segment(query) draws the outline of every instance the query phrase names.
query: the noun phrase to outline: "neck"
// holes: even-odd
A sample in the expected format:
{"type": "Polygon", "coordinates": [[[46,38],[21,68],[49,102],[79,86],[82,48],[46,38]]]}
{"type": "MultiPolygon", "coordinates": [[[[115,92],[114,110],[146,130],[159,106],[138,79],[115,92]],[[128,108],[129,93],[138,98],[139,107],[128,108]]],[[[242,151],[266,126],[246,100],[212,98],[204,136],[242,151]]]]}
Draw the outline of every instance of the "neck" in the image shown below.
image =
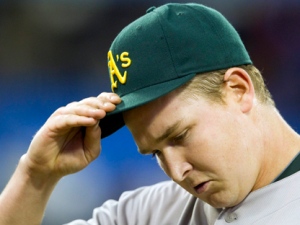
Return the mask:
{"type": "Polygon", "coordinates": [[[299,152],[300,150],[300,136],[291,128],[274,107],[262,107],[265,108],[261,110],[259,117],[264,119],[258,119],[259,123],[258,126],[263,130],[262,134],[263,146],[263,151],[264,153],[262,157],[261,167],[259,175],[256,184],[252,190],[255,190],[271,183],[290,163],[299,152]]]}

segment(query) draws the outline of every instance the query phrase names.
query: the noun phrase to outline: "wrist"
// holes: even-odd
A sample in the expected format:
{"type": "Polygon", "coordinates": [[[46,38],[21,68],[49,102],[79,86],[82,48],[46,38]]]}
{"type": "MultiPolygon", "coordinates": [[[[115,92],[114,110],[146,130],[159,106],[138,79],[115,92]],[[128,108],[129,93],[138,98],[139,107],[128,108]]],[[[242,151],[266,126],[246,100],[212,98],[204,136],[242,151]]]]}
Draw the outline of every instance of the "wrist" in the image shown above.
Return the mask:
{"type": "Polygon", "coordinates": [[[24,154],[20,159],[19,164],[17,170],[20,176],[22,177],[34,187],[37,189],[44,189],[53,188],[61,178],[61,177],[54,173],[50,170],[46,169],[45,166],[41,165],[34,164],[34,163],[30,161],[27,154],[24,154]]]}

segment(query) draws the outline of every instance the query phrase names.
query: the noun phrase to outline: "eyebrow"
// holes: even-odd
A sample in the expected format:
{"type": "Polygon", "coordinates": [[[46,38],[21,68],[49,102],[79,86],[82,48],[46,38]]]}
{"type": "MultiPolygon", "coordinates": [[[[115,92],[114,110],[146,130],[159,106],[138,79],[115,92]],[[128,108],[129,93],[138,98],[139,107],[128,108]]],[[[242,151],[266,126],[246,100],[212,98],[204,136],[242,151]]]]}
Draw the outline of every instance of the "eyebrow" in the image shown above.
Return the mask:
{"type": "MultiPolygon", "coordinates": [[[[174,133],[178,128],[182,122],[182,120],[179,120],[177,121],[168,127],[167,128],[164,133],[160,136],[156,138],[156,143],[158,143],[170,137],[172,133],[174,133]]],[[[138,146],[138,151],[142,154],[147,154],[147,153],[152,151],[153,150],[140,149],[138,146]]]]}
{"type": "Polygon", "coordinates": [[[168,138],[169,136],[170,138],[170,135],[176,131],[182,122],[182,120],[179,120],[177,121],[173,124],[168,127],[163,134],[156,139],[156,142],[160,142],[168,138]]]}

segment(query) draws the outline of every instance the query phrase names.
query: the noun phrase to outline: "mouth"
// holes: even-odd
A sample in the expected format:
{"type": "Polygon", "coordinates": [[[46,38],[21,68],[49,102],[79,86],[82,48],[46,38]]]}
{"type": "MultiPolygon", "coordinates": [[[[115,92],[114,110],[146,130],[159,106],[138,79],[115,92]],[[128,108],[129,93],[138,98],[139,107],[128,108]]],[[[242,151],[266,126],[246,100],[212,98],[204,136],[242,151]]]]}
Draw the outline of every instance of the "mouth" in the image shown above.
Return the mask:
{"type": "Polygon", "coordinates": [[[206,191],[208,187],[209,181],[205,181],[207,182],[203,182],[195,186],[194,189],[198,195],[199,194],[200,194],[206,191]]]}

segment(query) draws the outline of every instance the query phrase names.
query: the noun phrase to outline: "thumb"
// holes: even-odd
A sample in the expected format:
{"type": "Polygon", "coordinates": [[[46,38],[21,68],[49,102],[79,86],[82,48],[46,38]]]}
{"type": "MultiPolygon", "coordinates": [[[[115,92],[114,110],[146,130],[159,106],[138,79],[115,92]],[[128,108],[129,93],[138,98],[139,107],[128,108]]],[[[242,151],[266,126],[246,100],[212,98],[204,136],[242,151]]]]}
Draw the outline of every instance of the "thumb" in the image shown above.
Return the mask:
{"type": "Polygon", "coordinates": [[[97,121],[97,123],[95,125],[91,126],[85,128],[84,137],[84,149],[87,160],[90,162],[92,161],[98,157],[101,151],[100,141],[101,137],[101,131],[97,121]]]}

